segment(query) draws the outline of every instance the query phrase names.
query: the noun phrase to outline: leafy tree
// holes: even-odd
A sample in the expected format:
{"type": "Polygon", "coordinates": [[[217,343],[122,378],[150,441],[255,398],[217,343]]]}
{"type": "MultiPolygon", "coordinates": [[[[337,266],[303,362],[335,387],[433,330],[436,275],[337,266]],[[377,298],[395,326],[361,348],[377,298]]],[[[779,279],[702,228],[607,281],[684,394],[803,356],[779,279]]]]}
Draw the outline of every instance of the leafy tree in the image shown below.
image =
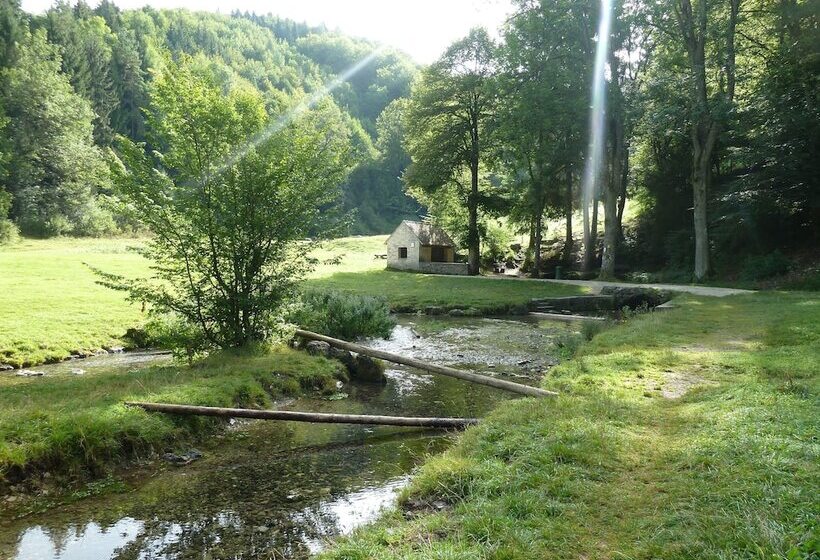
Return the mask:
{"type": "Polygon", "coordinates": [[[10,124],[7,128],[10,157],[5,187],[15,197],[12,213],[24,233],[38,235],[102,233],[111,226],[110,218],[101,213],[95,202],[95,193],[108,185],[107,167],[98,148],[93,145],[91,124],[93,113],[88,103],[74,92],[67,78],[60,70],[61,64],[58,48],[47,42],[45,32],[41,30],[24,36],[15,65],[2,72],[3,95],[10,124]]]}
{"type": "Polygon", "coordinates": [[[636,117],[640,115],[642,106],[641,83],[653,45],[654,35],[646,25],[646,9],[643,3],[616,2],[614,6],[613,33],[610,39],[608,101],[607,115],[609,140],[608,158],[608,173],[602,189],[604,208],[604,237],[600,275],[600,279],[612,279],[615,275],[616,254],[622,237],[622,222],[626,199],[630,159],[629,145],[634,134],[636,117]]]}
{"type": "Polygon", "coordinates": [[[531,2],[524,0],[517,3],[518,9],[505,28],[504,44],[500,50],[502,110],[499,116],[502,151],[501,160],[506,161],[514,195],[514,214],[521,214],[528,223],[530,232],[530,251],[533,256],[532,272],[537,278],[541,271],[541,245],[545,214],[559,212],[569,200],[567,245],[571,247],[572,186],[566,194],[566,178],[580,162],[588,95],[588,61],[584,54],[588,41],[583,38],[584,27],[578,24],[586,20],[572,11],[583,5],[567,2],[531,2]]]}
{"type": "Polygon", "coordinates": [[[678,37],[687,55],[690,86],[689,110],[690,114],[690,133],[692,145],[692,177],[695,250],[694,276],[696,281],[703,281],[709,275],[710,269],[707,206],[716,146],[722,127],[726,126],[726,116],[734,99],[736,79],[735,33],[738,20],[740,0],[729,0],[727,4],[710,9],[708,0],[675,0],[673,7],[678,28],[678,37]],[[712,56],[708,56],[708,47],[714,49],[712,56]],[[709,80],[711,76],[718,76],[716,81],[709,80]]]}
{"type": "Polygon", "coordinates": [[[43,24],[48,31],[49,40],[62,46],[62,69],[69,77],[75,91],[90,101],[95,114],[94,121],[94,138],[96,143],[103,146],[110,145],[113,135],[110,120],[110,115],[117,105],[117,96],[114,85],[112,45],[116,38],[102,17],[95,16],[86,5],[80,2],[73,8],[66,2],[61,1],[46,14],[43,24]]]}
{"type": "Polygon", "coordinates": [[[479,274],[480,246],[479,214],[482,198],[479,185],[481,164],[492,151],[490,130],[496,109],[496,93],[494,89],[495,63],[495,46],[485,29],[473,29],[467,37],[453,44],[438,61],[423,71],[419,82],[413,89],[406,117],[407,147],[413,162],[404,178],[408,185],[429,192],[445,189],[453,191],[467,209],[468,217],[467,234],[469,274],[479,274]]]}
{"type": "Polygon", "coordinates": [[[10,66],[15,62],[17,45],[21,41],[23,40],[26,27],[24,20],[24,14],[21,9],[19,0],[0,0],[0,68],[5,68],[10,66]]]}
{"type": "MultiPolygon", "coordinates": [[[[154,233],[144,254],[154,263],[154,276],[130,287],[131,298],[152,303],[155,313],[173,312],[195,327],[211,345],[236,348],[268,337],[283,305],[289,301],[310,264],[303,238],[329,233],[340,192],[338,188],[349,169],[350,137],[339,110],[329,101],[280,127],[276,115],[267,116],[263,98],[256,90],[241,82],[226,84],[188,59],[179,64],[170,63],[152,87],[149,126],[151,144],[168,146],[163,154],[146,153],[145,148],[122,137],[119,143],[121,165],[114,165],[117,189],[128,209],[154,233]]],[[[121,279],[108,275],[107,279],[122,288],[121,279]]]]}
{"type": "Polygon", "coordinates": [[[118,105],[112,113],[112,124],[115,131],[135,141],[141,141],[144,137],[144,118],[141,110],[147,106],[147,87],[137,40],[131,30],[123,30],[118,35],[113,50],[113,61],[116,79],[116,88],[118,95],[118,105]]]}

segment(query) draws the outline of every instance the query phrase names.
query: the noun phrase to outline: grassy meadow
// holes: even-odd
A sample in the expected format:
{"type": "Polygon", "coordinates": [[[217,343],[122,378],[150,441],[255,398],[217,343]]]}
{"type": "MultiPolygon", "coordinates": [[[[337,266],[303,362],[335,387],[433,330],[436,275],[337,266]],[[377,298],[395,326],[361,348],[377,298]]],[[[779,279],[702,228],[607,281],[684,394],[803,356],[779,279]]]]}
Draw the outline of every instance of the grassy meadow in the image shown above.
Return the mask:
{"type": "MultiPolygon", "coordinates": [[[[145,242],[139,239],[85,239],[59,238],[48,240],[23,240],[18,244],[0,249],[0,347],[0,362],[18,367],[62,360],[74,352],[89,352],[108,346],[123,345],[122,337],[128,328],[141,325],[147,318],[140,305],[126,302],[125,295],[96,284],[96,276],[88,266],[134,278],[150,274],[149,263],[131,249],[145,242]]],[[[362,294],[382,296],[395,308],[421,308],[432,304],[446,308],[475,308],[486,312],[503,311],[512,306],[520,306],[533,297],[579,293],[578,287],[461,277],[437,277],[386,271],[384,260],[375,258],[376,254],[384,254],[386,236],[339,238],[327,243],[313,254],[319,263],[306,283],[309,287],[338,289],[362,294]]]]}
{"type": "Polygon", "coordinates": [[[125,302],[124,295],[96,284],[94,272],[83,263],[115,273],[135,277],[149,273],[147,261],[127,248],[139,244],[141,240],[119,239],[66,239],[24,240],[10,247],[0,247],[0,362],[18,366],[35,364],[63,359],[74,351],[91,351],[106,346],[123,344],[120,339],[126,330],[143,320],[140,308],[125,302]]]}
{"type": "Polygon", "coordinates": [[[323,559],[527,559],[538,558],[665,559],[816,558],[820,548],[818,537],[820,466],[820,406],[820,297],[806,293],[763,293],[718,299],[687,297],[675,311],[642,315],[596,336],[570,360],[551,370],[542,385],[562,394],[555,400],[524,399],[502,404],[484,423],[467,431],[456,446],[427,462],[402,496],[402,509],[337,544],[323,559]]]}

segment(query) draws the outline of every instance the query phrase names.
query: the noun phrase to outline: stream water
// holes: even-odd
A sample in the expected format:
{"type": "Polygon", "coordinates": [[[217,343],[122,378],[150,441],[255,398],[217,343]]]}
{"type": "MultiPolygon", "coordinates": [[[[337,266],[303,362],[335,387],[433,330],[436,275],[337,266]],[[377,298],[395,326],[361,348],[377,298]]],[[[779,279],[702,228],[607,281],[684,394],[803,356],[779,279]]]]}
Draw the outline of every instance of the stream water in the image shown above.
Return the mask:
{"type": "MultiPolygon", "coordinates": [[[[165,469],[129,482],[122,492],[94,497],[18,520],[0,520],[0,560],[54,560],[264,558],[304,558],[320,550],[332,539],[376,518],[384,508],[394,504],[397,492],[408,482],[411,471],[430,454],[440,452],[451,443],[453,434],[404,428],[252,421],[237,423],[213,445],[205,448],[205,458],[185,467],[165,469]]],[[[542,321],[401,316],[391,339],[367,341],[371,346],[440,363],[513,377],[519,382],[534,382],[551,364],[552,339],[574,326],[542,321]]],[[[341,400],[300,399],[288,404],[290,409],[332,412],[481,417],[510,395],[494,389],[400,367],[388,369],[388,384],[381,386],[348,383],[342,390],[350,396],[341,400]]],[[[130,358],[146,362],[169,358],[140,354],[103,356],[53,368],[134,367],[130,358]]]]}

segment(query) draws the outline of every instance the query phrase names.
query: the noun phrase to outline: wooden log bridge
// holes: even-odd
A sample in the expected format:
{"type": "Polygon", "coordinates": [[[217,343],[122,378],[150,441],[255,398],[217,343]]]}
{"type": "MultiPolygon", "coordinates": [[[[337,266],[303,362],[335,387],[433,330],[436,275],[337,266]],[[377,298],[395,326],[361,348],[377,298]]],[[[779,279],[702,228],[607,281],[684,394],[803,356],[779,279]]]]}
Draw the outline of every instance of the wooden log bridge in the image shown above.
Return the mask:
{"type": "Polygon", "coordinates": [[[306,339],[326,342],[332,346],[365,355],[439,374],[463,380],[529,396],[544,397],[556,397],[558,393],[538,388],[503,380],[488,376],[444,366],[433,364],[412,358],[403,357],[395,354],[371,348],[300,329],[296,329],[295,334],[306,339]]]}
{"type": "Polygon", "coordinates": [[[480,421],[475,418],[429,417],[407,417],[372,415],[361,415],[271,410],[264,410],[212,407],[157,403],[135,402],[125,402],[126,406],[138,407],[150,412],[161,412],[170,414],[212,416],[216,417],[295,421],[299,422],[355,424],[458,429],[476,424],[480,421]]]}

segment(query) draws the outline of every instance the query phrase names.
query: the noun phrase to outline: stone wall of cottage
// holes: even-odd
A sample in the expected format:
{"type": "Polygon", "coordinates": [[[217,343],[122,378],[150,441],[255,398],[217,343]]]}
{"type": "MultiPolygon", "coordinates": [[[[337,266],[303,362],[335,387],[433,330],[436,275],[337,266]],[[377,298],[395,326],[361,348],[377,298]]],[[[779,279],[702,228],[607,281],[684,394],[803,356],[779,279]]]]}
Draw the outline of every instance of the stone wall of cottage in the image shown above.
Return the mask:
{"type": "Polygon", "coordinates": [[[404,224],[401,224],[388,239],[387,246],[387,267],[400,270],[419,270],[419,246],[418,239],[411,229],[404,224]],[[407,259],[399,259],[399,247],[407,247],[407,259]]]}

